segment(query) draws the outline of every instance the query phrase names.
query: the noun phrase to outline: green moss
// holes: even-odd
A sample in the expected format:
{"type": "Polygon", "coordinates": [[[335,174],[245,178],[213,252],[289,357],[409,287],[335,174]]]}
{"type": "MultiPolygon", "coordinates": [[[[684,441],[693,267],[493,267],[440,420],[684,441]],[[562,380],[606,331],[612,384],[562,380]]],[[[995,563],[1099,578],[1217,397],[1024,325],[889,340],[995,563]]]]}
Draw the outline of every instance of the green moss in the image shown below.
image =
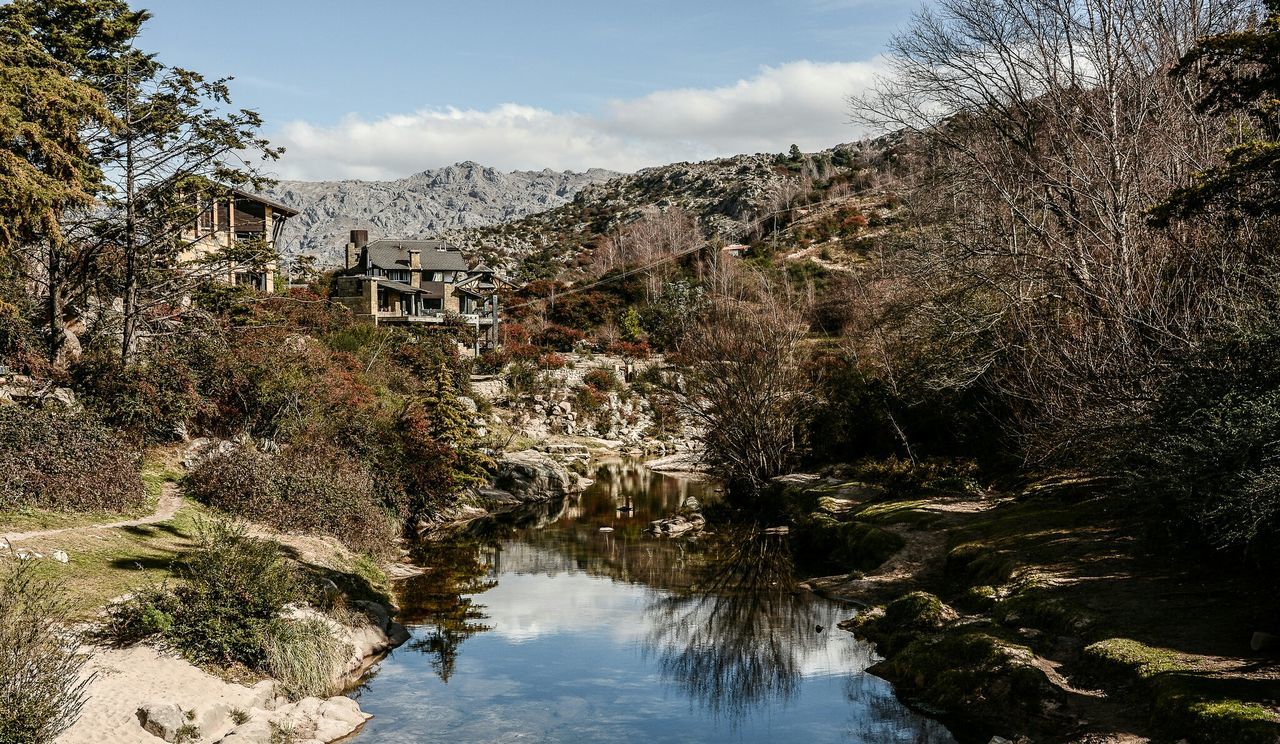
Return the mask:
{"type": "Polygon", "coordinates": [[[914,698],[933,706],[975,720],[1007,721],[1011,708],[1039,712],[1044,701],[1060,697],[1061,693],[1049,683],[1043,672],[1032,664],[1033,655],[1028,649],[979,630],[960,629],[919,637],[874,669],[877,673],[887,677],[914,698]]]}
{"type": "Polygon", "coordinates": [[[917,591],[900,597],[889,604],[885,609],[884,621],[898,628],[916,630],[935,630],[940,628],[948,621],[955,618],[955,614],[937,597],[924,591],[917,591]]]}
{"type": "Polygon", "coordinates": [[[1095,622],[1093,614],[1064,598],[1053,596],[1049,587],[1030,585],[1018,589],[1007,598],[995,605],[993,615],[998,622],[1009,626],[1026,627],[1069,634],[1083,631],[1095,622]]]}
{"type": "Polygon", "coordinates": [[[985,542],[965,542],[952,548],[946,557],[945,570],[948,577],[967,585],[998,585],[1006,583],[1016,572],[1018,565],[1016,561],[1006,553],[985,542]]]}
{"type": "Polygon", "coordinates": [[[1231,684],[1196,671],[1174,651],[1149,646],[1133,639],[1112,638],[1089,645],[1082,654],[1086,675],[1110,687],[1127,686],[1151,703],[1153,726],[1194,742],[1239,742],[1243,744],[1272,744],[1280,739],[1280,724],[1275,713],[1263,705],[1230,697],[1231,684]]]}
{"type": "Polygon", "coordinates": [[[998,591],[990,585],[979,585],[967,589],[956,601],[957,606],[972,612],[984,612],[994,608],[999,597],[998,591]]]}
{"type": "Polygon", "coordinates": [[[941,515],[923,509],[929,502],[925,500],[910,500],[906,501],[887,501],[870,505],[855,514],[854,518],[861,521],[877,524],[906,524],[918,528],[926,528],[935,524],[939,521],[941,515]]]}
{"type": "Polygon", "coordinates": [[[799,521],[792,532],[793,544],[799,568],[810,575],[845,573],[876,569],[905,544],[899,535],[869,524],[858,522],[843,523],[824,515],[812,515],[799,521]]]}
{"type": "Polygon", "coordinates": [[[1096,676],[1136,679],[1148,679],[1157,675],[1179,670],[1185,668],[1175,652],[1145,645],[1135,640],[1123,638],[1111,638],[1091,644],[1082,651],[1082,659],[1096,676]]]}

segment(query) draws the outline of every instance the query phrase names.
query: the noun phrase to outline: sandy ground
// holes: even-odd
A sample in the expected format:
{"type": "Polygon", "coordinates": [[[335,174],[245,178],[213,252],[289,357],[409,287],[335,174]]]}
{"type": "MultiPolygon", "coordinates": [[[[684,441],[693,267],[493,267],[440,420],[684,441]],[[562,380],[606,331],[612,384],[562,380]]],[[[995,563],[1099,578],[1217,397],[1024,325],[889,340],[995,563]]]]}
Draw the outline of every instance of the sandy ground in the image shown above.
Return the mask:
{"type": "Polygon", "coordinates": [[[155,744],[160,740],[140,727],[136,712],[140,703],[172,703],[196,712],[195,724],[204,723],[202,740],[210,740],[209,736],[230,729],[229,709],[249,710],[261,706],[270,695],[270,682],[251,688],[224,681],[179,658],[165,655],[147,645],[122,650],[98,649],[85,669],[85,674],[97,674],[89,689],[89,698],[77,723],[55,741],[59,744],[155,744]],[[223,727],[208,725],[220,708],[223,727]]]}

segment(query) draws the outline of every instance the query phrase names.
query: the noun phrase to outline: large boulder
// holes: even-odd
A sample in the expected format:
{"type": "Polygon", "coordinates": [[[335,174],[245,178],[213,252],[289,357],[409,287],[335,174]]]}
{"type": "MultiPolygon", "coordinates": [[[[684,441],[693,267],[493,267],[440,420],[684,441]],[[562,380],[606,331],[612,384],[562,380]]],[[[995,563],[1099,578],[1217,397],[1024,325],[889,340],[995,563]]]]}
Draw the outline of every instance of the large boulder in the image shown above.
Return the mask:
{"type": "Polygon", "coordinates": [[[531,449],[518,452],[504,454],[498,461],[496,474],[493,481],[494,487],[511,494],[521,500],[530,501],[544,500],[579,493],[583,488],[581,480],[577,474],[571,472],[562,464],[545,453],[531,449]]]}
{"type": "Polygon", "coordinates": [[[136,714],[140,724],[145,731],[167,742],[174,742],[180,729],[189,723],[188,717],[179,705],[171,703],[153,702],[144,705],[137,709],[136,714]]]}

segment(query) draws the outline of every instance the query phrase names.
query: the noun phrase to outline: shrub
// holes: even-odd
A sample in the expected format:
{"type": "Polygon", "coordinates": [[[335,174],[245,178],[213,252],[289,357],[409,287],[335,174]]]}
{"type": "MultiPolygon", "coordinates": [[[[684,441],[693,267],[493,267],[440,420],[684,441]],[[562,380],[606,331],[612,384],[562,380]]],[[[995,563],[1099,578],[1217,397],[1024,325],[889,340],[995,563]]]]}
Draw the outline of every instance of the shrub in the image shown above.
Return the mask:
{"type": "Polygon", "coordinates": [[[204,503],[238,517],[267,524],[283,531],[323,533],[336,537],[353,549],[378,554],[385,552],[399,534],[395,522],[384,506],[376,485],[367,469],[349,457],[326,447],[292,447],[275,456],[244,448],[213,456],[203,461],[185,477],[184,484],[188,494],[204,503]]]}
{"type": "Polygon", "coordinates": [[[174,565],[183,583],[176,590],[172,624],[165,634],[189,657],[198,661],[225,664],[241,663],[253,668],[262,668],[266,659],[267,630],[286,605],[299,597],[296,577],[284,561],[277,543],[250,537],[243,526],[218,520],[197,523],[194,548],[174,565]]]}
{"type": "Polygon", "coordinates": [[[1121,466],[1131,477],[1135,494],[1156,494],[1161,512],[1172,517],[1188,532],[1222,548],[1270,562],[1280,560],[1275,544],[1280,532],[1280,311],[1273,311],[1254,327],[1225,333],[1181,366],[1161,393],[1148,422],[1137,435],[1124,438],[1134,446],[1121,466]]]}
{"type": "Polygon", "coordinates": [[[88,658],[66,632],[68,609],[59,586],[36,576],[36,564],[28,562],[0,566],[0,741],[4,744],[45,744],[53,741],[76,721],[86,700],[85,690],[93,678],[80,676],[88,658]]]}
{"type": "Polygon", "coordinates": [[[569,352],[573,350],[576,345],[586,339],[587,333],[569,327],[558,325],[549,325],[532,338],[535,345],[558,351],[569,352]]]}
{"type": "Polygon", "coordinates": [[[583,382],[598,391],[604,392],[615,391],[621,387],[621,383],[616,376],[611,370],[597,368],[589,371],[584,375],[583,382]]]}
{"type": "Polygon", "coordinates": [[[644,342],[614,341],[606,345],[605,352],[626,358],[639,359],[648,359],[651,355],[651,350],[648,344],[644,342]]]}
{"type": "Polygon", "coordinates": [[[197,341],[166,343],[148,350],[143,358],[127,367],[122,366],[116,350],[96,350],[82,357],[72,370],[73,384],[87,407],[94,411],[108,424],[150,441],[172,441],[179,429],[207,408],[199,390],[199,368],[204,362],[200,357],[206,352],[197,341]]]}
{"type": "Polygon", "coordinates": [[[302,619],[278,619],[268,627],[265,637],[266,670],[273,676],[291,698],[316,697],[328,697],[338,693],[344,664],[351,654],[352,648],[338,639],[329,623],[319,617],[302,619]]]}
{"type": "Polygon", "coordinates": [[[162,585],[145,587],[134,591],[126,598],[114,603],[107,608],[107,617],[97,634],[99,639],[117,647],[126,647],[167,632],[173,625],[177,604],[177,597],[162,585]]]}
{"type": "Polygon", "coordinates": [[[141,478],[141,454],[90,418],[64,411],[38,411],[8,406],[0,409],[0,510],[24,506],[71,511],[121,511],[140,506],[144,495],[141,478]]]}

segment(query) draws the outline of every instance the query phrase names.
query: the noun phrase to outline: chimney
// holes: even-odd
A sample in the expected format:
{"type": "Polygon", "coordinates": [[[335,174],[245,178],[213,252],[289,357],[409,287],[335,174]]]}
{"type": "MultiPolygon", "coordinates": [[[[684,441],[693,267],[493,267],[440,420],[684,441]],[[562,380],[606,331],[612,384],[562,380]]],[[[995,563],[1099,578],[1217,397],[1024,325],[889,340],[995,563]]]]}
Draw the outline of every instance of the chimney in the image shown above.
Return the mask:
{"type": "Polygon", "coordinates": [[[416,249],[408,250],[410,274],[410,284],[414,287],[421,287],[422,270],[421,251],[416,249]]]}
{"type": "Polygon", "coordinates": [[[358,262],[361,252],[368,241],[368,232],[365,230],[352,230],[350,233],[350,241],[346,246],[346,254],[345,267],[349,269],[354,267],[358,262]]]}

